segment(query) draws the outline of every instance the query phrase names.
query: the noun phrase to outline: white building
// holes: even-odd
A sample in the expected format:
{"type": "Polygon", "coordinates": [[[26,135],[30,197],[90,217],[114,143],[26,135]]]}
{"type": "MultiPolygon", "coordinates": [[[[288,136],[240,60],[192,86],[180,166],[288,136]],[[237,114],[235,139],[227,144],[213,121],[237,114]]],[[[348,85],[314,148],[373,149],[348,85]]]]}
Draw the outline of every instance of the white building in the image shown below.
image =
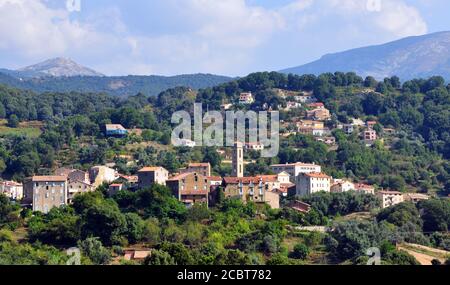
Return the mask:
{"type": "Polygon", "coordinates": [[[263,151],[265,147],[264,146],[263,144],[259,143],[246,143],[245,145],[245,149],[248,150],[259,151],[263,151]]]}
{"type": "Polygon", "coordinates": [[[253,104],[254,102],[254,98],[251,92],[245,92],[247,93],[242,93],[240,94],[239,103],[242,104],[246,105],[247,104],[253,104]]]}
{"type": "MultiPolygon", "coordinates": [[[[282,108],[286,111],[289,111],[293,109],[297,109],[302,107],[302,104],[298,102],[288,101],[285,108],[282,108]]],[[[282,109],[281,106],[280,107],[279,105],[280,109],[282,109]]]]}
{"type": "Polygon", "coordinates": [[[192,148],[196,147],[196,143],[194,141],[187,139],[181,139],[177,141],[177,146],[183,147],[187,147],[192,148]]]}
{"type": "Polygon", "coordinates": [[[318,137],[323,137],[331,135],[331,130],[328,128],[315,128],[317,129],[312,129],[312,132],[313,136],[318,137]]]}
{"type": "Polygon", "coordinates": [[[295,96],[295,100],[298,102],[308,104],[317,102],[317,99],[312,95],[306,95],[302,96],[295,96]]]}
{"type": "Polygon", "coordinates": [[[93,186],[85,181],[75,180],[71,180],[69,179],[67,183],[67,187],[68,193],[67,198],[68,196],[68,204],[71,204],[73,200],[76,195],[91,192],[95,190],[93,186]]]}
{"type": "Polygon", "coordinates": [[[373,187],[373,186],[360,183],[355,185],[355,191],[366,194],[375,195],[375,187],[373,187]]]}
{"type": "Polygon", "coordinates": [[[89,172],[90,181],[93,187],[96,188],[100,186],[101,184],[106,183],[110,183],[114,181],[119,178],[118,174],[114,169],[104,166],[95,166],[90,169],[89,172]]]}
{"type": "Polygon", "coordinates": [[[306,174],[301,174],[297,177],[296,186],[296,195],[301,196],[307,196],[315,193],[322,192],[331,192],[331,177],[323,173],[308,173],[306,174]]]}
{"type": "Polygon", "coordinates": [[[223,178],[219,176],[209,176],[208,179],[209,183],[210,181],[210,186],[221,186],[223,181],[223,178]]]}
{"type": "Polygon", "coordinates": [[[0,183],[0,194],[3,194],[9,198],[17,201],[22,199],[23,197],[23,185],[19,183],[12,181],[3,181],[1,182],[0,183]]]}
{"type": "Polygon", "coordinates": [[[331,187],[331,192],[334,193],[342,193],[355,190],[355,184],[349,181],[343,180],[335,180],[335,182],[331,187]]]}
{"type": "Polygon", "coordinates": [[[310,173],[321,173],[322,169],[320,165],[297,162],[298,163],[288,164],[283,164],[271,165],[271,169],[273,172],[278,174],[283,172],[287,172],[290,176],[291,181],[292,183],[296,183],[296,178],[299,174],[310,173]]]}
{"type": "Polygon", "coordinates": [[[395,191],[380,191],[376,194],[382,201],[382,209],[387,208],[401,203],[404,202],[404,198],[403,193],[395,191]]]}
{"type": "Polygon", "coordinates": [[[408,193],[404,195],[404,199],[405,201],[409,201],[415,203],[417,203],[421,201],[425,201],[430,199],[430,196],[426,195],[427,194],[413,193],[408,193]]]}
{"type": "Polygon", "coordinates": [[[289,184],[291,182],[290,179],[290,174],[286,172],[282,172],[277,175],[277,179],[280,184],[289,184]]]}

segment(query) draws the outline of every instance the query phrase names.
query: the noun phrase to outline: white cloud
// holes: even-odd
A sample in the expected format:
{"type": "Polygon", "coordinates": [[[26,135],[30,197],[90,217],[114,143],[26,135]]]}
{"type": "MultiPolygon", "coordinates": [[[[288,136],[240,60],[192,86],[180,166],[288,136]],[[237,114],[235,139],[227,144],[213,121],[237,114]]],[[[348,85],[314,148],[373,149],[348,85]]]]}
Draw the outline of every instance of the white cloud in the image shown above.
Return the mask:
{"type": "Polygon", "coordinates": [[[427,25],[420,13],[417,9],[401,0],[331,0],[330,3],[331,4],[330,8],[336,12],[352,18],[364,17],[364,25],[359,28],[361,29],[380,29],[385,32],[398,37],[402,37],[423,34],[427,32],[427,25]]]}
{"type": "Polygon", "coordinates": [[[391,1],[385,0],[381,2],[381,7],[380,16],[376,18],[376,24],[383,29],[392,33],[400,37],[425,34],[428,30],[427,25],[416,8],[412,7],[401,1],[391,1]]]}
{"type": "Polygon", "coordinates": [[[30,63],[50,57],[65,56],[81,61],[105,74],[168,74],[202,72],[239,75],[255,70],[255,66],[263,66],[262,62],[275,55],[262,52],[257,55],[261,50],[290,50],[291,54],[277,54],[290,61],[299,54],[292,51],[315,48],[310,53],[323,52],[325,47],[330,49],[343,47],[349,48],[351,44],[370,43],[368,39],[389,40],[399,37],[426,33],[427,27],[418,10],[401,0],[382,0],[381,11],[368,11],[366,1],[358,0],[293,0],[286,5],[273,8],[267,8],[241,0],[165,0],[163,5],[169,5],[170,16],[177,15],[169,20],[174,29],[164,33],[135,32],[123,18],[119,6],[112,6],[78,20],[65,9],[47,5],[48,0],[0,0],[0,52],[30,63]],[[281,42],[273,41],[280,38],[281,42]]]}

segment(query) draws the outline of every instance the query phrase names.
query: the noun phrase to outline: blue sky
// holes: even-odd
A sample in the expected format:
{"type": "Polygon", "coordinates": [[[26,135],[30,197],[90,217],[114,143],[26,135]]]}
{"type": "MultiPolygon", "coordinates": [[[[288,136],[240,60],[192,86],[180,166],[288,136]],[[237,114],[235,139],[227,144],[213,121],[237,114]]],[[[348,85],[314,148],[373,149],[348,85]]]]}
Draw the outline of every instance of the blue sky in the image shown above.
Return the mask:
{"type": "Polygon", "coordinates": [[[450,30],[450,20],[448,16],[448,1],[444,0],[131,0],[68,0],[76,5],[68,5],[67,0],[0,0],[0,67],[18,68],[57,56],[67,57],[108,75],[149,74],[169,75],[200,72],[239,76],[256,71],[277,70],[310,62],[325,54],[363,46],[382,43],[408,36],[450,30]],[[81,1],[80,10],[75,1],[81,1]]]}

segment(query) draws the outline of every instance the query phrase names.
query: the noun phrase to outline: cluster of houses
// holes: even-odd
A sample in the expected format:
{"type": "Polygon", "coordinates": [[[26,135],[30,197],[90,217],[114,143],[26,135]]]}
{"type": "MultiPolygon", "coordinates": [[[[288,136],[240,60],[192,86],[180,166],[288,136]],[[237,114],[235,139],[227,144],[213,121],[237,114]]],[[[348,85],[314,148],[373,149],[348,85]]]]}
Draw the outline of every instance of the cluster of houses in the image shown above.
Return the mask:
{"type": "MultiPolygon", "coordinates": [[[[128,176],[117,173],[114,169],[104,166],[93,167],[87,172],[75,169],[63,168],[56,170],[52,176],[34,176],[25,180],[24,185],[10,181],[0,182],[0,192],[17,201],[21,201],[22,205],[36,211],[47,213],[54,207],[71,204],[77,194],[93,191],[105,183],[109,184],[109,194],[114,195],[121,191],[128,190],[149,188],[155,184],[167,186],[175,197],[188,207],[198,203],[202,203],[212,206],[216,203],[219,191],[223,191],[223,195],[227,198],[239,199],[246,203],[250,201],[259,204],[267,204],[272,208],[276,209],[280,208],[282,199],[289,196],[304,197],[318,192],[341,193],[351,191],[373,195],[377,195],[381,199],[383,208],[389,207],[407,201],[416,202],[429,199],[428,195],[418,194],[405,194],[393,191],[380,191],[376,192],[373,186],[335,178],[323,173],[321,165],[304,163],[279,164],[271,165],[272,175],[259,175],[251,177],[244,177],[244,151],[249,149],[242,143],[236,143],[233,149],[232,160],[232,173],[230,177],[221,177],[211,176],[211,163],[190,163],[187,168],[179,169],[179,173],[171,175],[164,167],[146,167],[139,170],[136,176],[128,176]]],[[[294,200],[287,206],[301,212],[308,212],[311,208],[307,204],[294,200]]]]}
{"type": "MultiPolygon", "coordinates": [[[[428,199],[428,196],[419,194],[407,194],[391,191],[378,191],[372,186],[339,179],[334,179],[323,172],[321,165],[301,163],[271,165],[272,175],[244,176],[244,151],[264,151],[264,145],[259,143],[238,143],[234,146],[232,154],[232,177],[218,177],[212,176],[210,163],[190,163],[187,168],[179,169],[177,173],[171,173],[163,167],[144,167],[134,176],[121,175],[113,169],[106,166],[95,166],[87,172],[79,170],[63,168],[56,170],[52,176],[35,176],[25,180],[23,185],[12,181],[0,181],[0,192],[13,200],[21,201],[22,205],[37,211],[47,213],[51,208],[72,203],[76,194],[93,191],[106,182],[109,186],[109,194],[113,195],[121,191],[148,188],[155,184],[167,186],[178,200],[189,206],[198,203],[203,203],[213,206],[221,190],[226,198],[240,199],[245,203],[250,201],[269,205],[273,208],[280,208],[282,198],[289,196],[301,197],[320,192],[339,193],[354,191],[371,195],[377,195],[382,201],[383,209],[407,201],[415,202],[428,199]]],[[[333,146],[336,142],[325,122],[331,119],[330,111],[310,93],[301,93],[282,90],[276,90],[281,97],[289,98],[287,108],[290,109],[305,105],[307,109],[306,118],[294,120],[297,133],[314,136],[317,140],[333,146]]],[[[374,128],[377,123],[373,121],[365,122],[355,119],[352,124],[340,124],[336,127],[349,134],[362,130],[361,135],[366,144],[370,147],[379,137],[374,128]]],[[[109,123],[106,127],[106,135],[112,137],[125,137],[129,133],[123,126],[109,123]]],[[[294,200],[289,205],[292,209],[302,212],[308,212],[311,208],[307,204],[294,200]]],[[[239,103],[248,105],[256,102],[251,92],[240,94],[239,103]]],[[[182,146],[195,147],[195,142],[183,139],[182,146]]],[[[233,105],[228,104],[221,106],[225,110],[230,109],[233,105]]]]}

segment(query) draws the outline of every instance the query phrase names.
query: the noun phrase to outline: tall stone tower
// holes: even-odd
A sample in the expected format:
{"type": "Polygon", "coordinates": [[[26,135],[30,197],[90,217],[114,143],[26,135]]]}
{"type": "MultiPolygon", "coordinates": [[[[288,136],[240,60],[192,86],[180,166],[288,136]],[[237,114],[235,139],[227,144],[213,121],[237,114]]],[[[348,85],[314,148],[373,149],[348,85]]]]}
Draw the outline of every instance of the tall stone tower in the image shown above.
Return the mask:
{"type": "Polygon", "coordinates": [[[233,150],[232,165],[232,176],[235,177],[240,177],[238,178],[244,177],[244,161],[243,144],[239,142],[236,142],[233,150]]]}

